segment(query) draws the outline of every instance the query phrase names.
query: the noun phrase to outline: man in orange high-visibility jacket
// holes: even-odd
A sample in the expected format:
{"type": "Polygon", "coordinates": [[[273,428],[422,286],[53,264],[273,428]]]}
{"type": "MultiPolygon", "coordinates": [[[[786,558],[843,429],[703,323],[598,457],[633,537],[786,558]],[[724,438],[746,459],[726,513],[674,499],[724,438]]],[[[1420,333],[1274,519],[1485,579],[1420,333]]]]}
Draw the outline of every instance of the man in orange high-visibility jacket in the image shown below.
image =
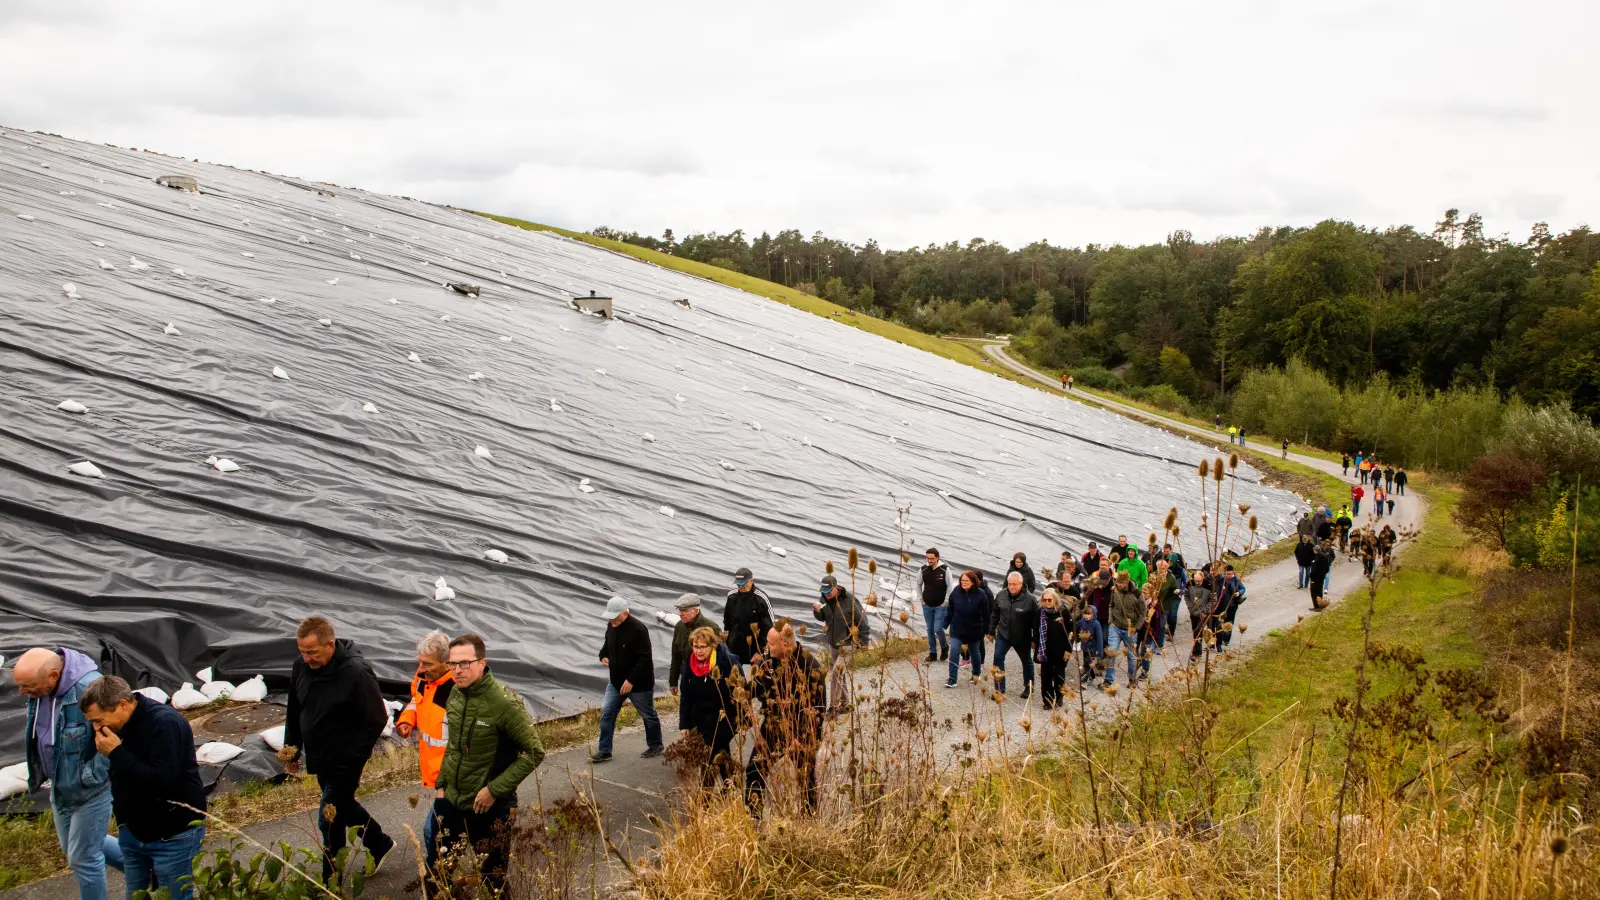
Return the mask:
{"type": "MultiPolygon", "coordinates": [[[[409,739],[414,731],[418,740],[422,786],[430,792],[435,788],[447,744],[446,709],[454,684],[447,661],[450,638],[436,629],[425,635],[417,645],[417,671],[411,685],[411,700],[399,715],[395,730],[402,739],[409,739]]],[[[430,810],[424,822],[423,845],[432,851],[437,823],[430,810]]]]}

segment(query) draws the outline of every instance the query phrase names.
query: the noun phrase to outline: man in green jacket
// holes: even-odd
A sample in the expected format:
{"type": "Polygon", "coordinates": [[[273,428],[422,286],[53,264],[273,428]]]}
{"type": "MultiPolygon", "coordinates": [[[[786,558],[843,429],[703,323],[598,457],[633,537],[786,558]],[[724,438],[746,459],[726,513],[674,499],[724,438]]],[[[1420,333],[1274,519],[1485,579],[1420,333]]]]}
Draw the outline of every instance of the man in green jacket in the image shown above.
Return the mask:
{"type": "Polygon", "coordinates": [[[497,886],[503,883],[509,827],[496,832],[496,825],[510,822],[516,807],[518,786],[542,761],[546,754],[528,713],[519,697],[499,683],[489,670],[484,642],[477,634],[464,634],[450,642],[448,661],[455,685],[446,709],[447,746],[437,781],[434,813],[438,821],[438,845],[428,849],[430,871],[437,861],[438,847],[449,848],[464,836],[474,845],[487,840],[491,845],[480,866],[486,885],[497,886]]]}
{"type": "Polygon", "coordinates": [[[1127,572],[1130,577],[1135,588],[1141,590],[1149,576],[1149,569],[1136,553],[1131,553],[1117,565],[1117,572],[1127,572]]]}

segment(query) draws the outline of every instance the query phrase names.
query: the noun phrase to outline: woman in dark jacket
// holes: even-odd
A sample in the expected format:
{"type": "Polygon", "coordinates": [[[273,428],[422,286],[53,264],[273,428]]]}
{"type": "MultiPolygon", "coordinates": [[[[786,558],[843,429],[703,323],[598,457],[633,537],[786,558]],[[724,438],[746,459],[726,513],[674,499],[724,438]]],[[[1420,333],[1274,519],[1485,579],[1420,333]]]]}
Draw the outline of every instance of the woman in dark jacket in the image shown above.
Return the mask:
{"type": "MultiPolygon", "coordinates": [[[[1007,578],[1012,571],[1020,572],[1023,578],[1024,588],[1028,593],[1036,593],[1037,585],[1035,575],[1027,564],[1025,553],[1017,552],[1013,557],[1006,573],[1007,578]]],[[[1003,577],[1000,583],[1004,584],[1005,578],[1003,577]]]]}
{"type": "Polygon", "coordinates": [[[989,633],[991,596],[983,590],[978,573],[968,569],[960,575],[958,584],[947,602],[948,609],[946,624],[950,639],[949,676],[946,688],[956,687],[961,657],[965,654],[970,661],[972,681],[976,681],[982,670],[985,658],[985,636],[989,633]]]}
{"type": "Polygon", "coordinates": [[[1044,709],[1049,710],[1060,705],[1063,685],[1072,648],[1073,611],[1063,609],[1063,596],[1053,587],[1045,590],[1040,602],[1040,623],[1036,657],[1040,665],[1041,695],[1044,709]]]}
{"type": "Polygon", "coordinates": [[[680,707],[679,724],[681,736],[687,738],[691,731],[697,731],[710,752],[704,772],[705,785],[709,787],[719,778],[726,780],[732,776],[735,767],[729,748],[736,731],[735,723],[741,721],[737,709],[733,679],[738,677],[740,662],[710,627],[701,627],[690,636],[690,652],[680,679],[680,707]]]}

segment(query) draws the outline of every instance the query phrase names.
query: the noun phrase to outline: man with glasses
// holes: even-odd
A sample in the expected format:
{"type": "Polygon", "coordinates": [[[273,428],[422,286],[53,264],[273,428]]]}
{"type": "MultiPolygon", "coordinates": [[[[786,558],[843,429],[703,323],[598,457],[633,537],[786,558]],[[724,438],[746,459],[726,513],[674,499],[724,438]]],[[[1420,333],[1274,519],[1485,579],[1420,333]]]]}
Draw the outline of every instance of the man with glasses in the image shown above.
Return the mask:
{"type": "Polygon", "coordinates": [[[345,845],[348,828],[357,828],[376,870],[394,847],[394,842],[355,797],[363,770],[389,718],[376,677],[368,664],[349,639],[336,639],[333,625],[320,615],[303,619],[296,632],[299,657],[292,668],[287,704],[285,745],[280,757],[291,774],[299,772],[302,747],[306,773],[316,776],[321,793],[317,823],[323,839],[323,880],[333,877],[333,861],[345,845]]]}
{"type": "MultiPolygon", "coordinates": [[[[497,892],[503,882],[510,823],[516,808],[518,786],[542,761],[546,753],[521,698],[495,680],[487,661],[485,644],[477,634],[463,634],[449,643],[448,664],[455,683],[446,710],[447,746],[436,785],[434,812],[439,822],[439,844],[446,848],[464,836],[475,848],[489,842],[481,867],[485,886],[497,892]]],[[[436,852],[430,847],[430,867],[436,852]]]]}

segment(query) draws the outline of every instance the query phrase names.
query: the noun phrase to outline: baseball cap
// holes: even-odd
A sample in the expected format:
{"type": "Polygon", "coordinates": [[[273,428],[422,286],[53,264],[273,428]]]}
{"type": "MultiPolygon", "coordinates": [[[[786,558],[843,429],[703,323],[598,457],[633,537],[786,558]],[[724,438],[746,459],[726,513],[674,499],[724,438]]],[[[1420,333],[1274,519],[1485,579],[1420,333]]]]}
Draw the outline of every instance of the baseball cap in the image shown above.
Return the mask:
{"type": "Polygon", "coordinates": [[[684,593],[678,599],[676,603],[676,608],[680,610],[701,607],[701,599],[696,593],[684,593]]]}
{"type": "Polygon", "coordinates": [[[831,575],[825,575],[821,580],[819,588],[820,592],[827,593],[837,586],[837,579],[831,575]]]}
{"type": "Polygon", "coordinates": [[[602,617],[608,619],[613,619],[620,614],[629,609],[628,601],[618,596],[614,596],[609,599],[602,617]]]}
{"type": "Polygon", "coordinates": [[[748,567],[738,569],[734,574],[734,584],[741,585],[749,581],[753,578],[753,573],[748,567]]]}

